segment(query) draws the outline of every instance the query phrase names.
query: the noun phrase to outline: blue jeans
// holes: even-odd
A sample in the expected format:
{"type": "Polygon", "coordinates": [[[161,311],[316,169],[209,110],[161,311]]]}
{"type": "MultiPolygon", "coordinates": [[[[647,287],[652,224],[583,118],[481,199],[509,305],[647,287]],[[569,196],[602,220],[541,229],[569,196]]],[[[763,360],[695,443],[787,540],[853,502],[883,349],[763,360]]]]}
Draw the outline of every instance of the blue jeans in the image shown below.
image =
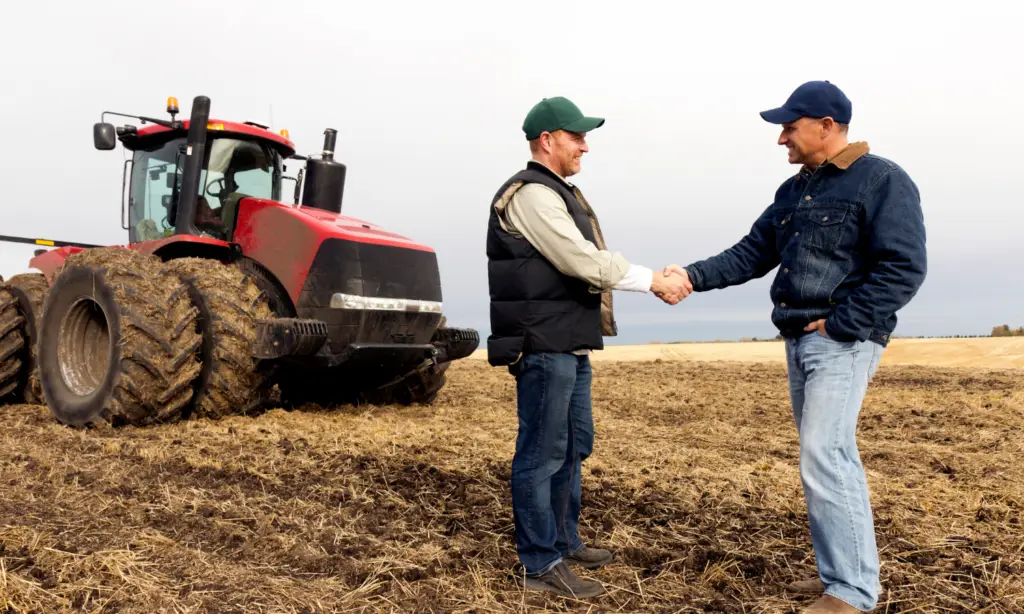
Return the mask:
{"type": "Polygon", "coordinates": [[[825,586],[825,593],[864,611],[874,609],[878,598],[879,558],[865,472],[860,461],[856,440],[856,423],[868,384],[876,371],[884,348],[873,342],[842,342],[831,340],[816,332],[786,341],[791,400],[800,442],[800,471],[808,512],[811,536],[820,579],[825,586]]]}
{"type": "Polygon", "coordinates": [[[534,576],[544,573],[560,562],[564,556],[579,551],[584,545],[578,534],[581,494],[581,464],[592,452],[594,437],[591,401],[592,374],[589,356],[566,353],[525,354],[513,370],[517,380],[518,432],[511,474],[512,502],[517,551],[526,574],[534,576]]]}

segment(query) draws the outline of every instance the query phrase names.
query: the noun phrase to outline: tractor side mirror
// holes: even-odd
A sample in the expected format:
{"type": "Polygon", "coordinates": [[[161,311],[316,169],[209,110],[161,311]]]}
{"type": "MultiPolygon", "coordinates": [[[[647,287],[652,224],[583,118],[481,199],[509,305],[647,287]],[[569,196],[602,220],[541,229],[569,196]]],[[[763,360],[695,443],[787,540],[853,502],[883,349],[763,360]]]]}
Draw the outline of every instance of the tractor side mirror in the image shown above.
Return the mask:
{"type": "Polygon", "coordinates": [[[93,132],[95,148],[99,150],[113,150],[116,146],[116,140],[115,129],[113,125],[109,123],[95,123],[93,132]]]}

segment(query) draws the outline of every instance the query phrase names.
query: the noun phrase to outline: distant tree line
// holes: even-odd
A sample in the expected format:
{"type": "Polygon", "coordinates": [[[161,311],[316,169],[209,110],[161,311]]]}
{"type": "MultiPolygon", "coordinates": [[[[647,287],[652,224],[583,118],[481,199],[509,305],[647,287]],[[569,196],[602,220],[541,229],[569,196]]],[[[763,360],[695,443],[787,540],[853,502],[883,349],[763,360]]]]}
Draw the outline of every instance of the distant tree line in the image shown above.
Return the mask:
{"type": "Polygon", "coordinates": [[[991,335],[993,337],[1001,337],[1020,336],[1024,337],[1024,327],[1021,327],[1015,330],[1011,329],[1009,325],[1004,324],[1004,325],[993,327],[991,335]]]}

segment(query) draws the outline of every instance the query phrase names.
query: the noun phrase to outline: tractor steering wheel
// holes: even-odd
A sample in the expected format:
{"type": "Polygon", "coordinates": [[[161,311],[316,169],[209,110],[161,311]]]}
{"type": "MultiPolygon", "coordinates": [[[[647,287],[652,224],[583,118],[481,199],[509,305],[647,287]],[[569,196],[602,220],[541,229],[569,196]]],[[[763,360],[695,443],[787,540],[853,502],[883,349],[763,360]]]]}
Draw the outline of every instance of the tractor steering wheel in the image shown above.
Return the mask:
{"type": "Polygon", "coordinates": [[[206,194],[215,198],[220,199],[220,197],[224,192],[226,188],[225,182],[225,178],[220,178],[208,184],[206,190],[206,194]],[[218,185],[219,183],[219,187],[216,192],[212,191],[211,188],[218,185]]]}

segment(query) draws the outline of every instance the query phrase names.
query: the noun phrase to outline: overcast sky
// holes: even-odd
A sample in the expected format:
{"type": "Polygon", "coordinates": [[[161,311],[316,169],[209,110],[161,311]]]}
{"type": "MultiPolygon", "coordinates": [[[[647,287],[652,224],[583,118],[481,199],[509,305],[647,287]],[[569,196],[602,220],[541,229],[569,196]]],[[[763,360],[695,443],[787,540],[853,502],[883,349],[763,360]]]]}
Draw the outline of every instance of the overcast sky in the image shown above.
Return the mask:
{"type": "MultiPolygon", "coordinates": [[[[176,96],[186,117],[195,94],[212,98],[212,118],[266,122],[288,130],[302,153],[319,152],[324,127],[338,129],[337,158],[349,166],[343,211],[432,245],[438,252],[446,311],[453,324],[488,329],[485,239],[488,206],[497,187],[529,159],[520,126],[527,110],[542,97],[563,95],[608,122],[588,137],[591,150],[576,181],[597,211],[610,246],[634,262],[657,268],[711,256],[741,238],[794,168],[776,143],[778,129],[760,120],[758,111],[780,105],[800,82],[827,78],[847,92],[854,106],[850,137],[906,168],[921,190],[928,236],[930,274],[919,295],[902,314],[897,334],[987,333],[994,324],[1024,325],[1024,248],[1019,239],[1024,220],[1024,178],[1020,160],[1024,87],[1021,3],[970,2],[944,12],[935,2],[864,2],[830,5],[519,0],[512,2],[175,2],[19,3],[8,13],[1,43],[4,199],[0,205],[0,233],[110,244],[128,241],[119,221],[123,148],[103,153],[92,148],[91,129],[103,110],[163,116],[166,96],[176,96]]],[[[620,343],[772,335],[768,289],[772,275],[742,287],[699,295],[671,308],[649,295],[616,294],[620,343]]],[[[32,247],[0,243],[0,275],[24,271],[32,247]]]]}

